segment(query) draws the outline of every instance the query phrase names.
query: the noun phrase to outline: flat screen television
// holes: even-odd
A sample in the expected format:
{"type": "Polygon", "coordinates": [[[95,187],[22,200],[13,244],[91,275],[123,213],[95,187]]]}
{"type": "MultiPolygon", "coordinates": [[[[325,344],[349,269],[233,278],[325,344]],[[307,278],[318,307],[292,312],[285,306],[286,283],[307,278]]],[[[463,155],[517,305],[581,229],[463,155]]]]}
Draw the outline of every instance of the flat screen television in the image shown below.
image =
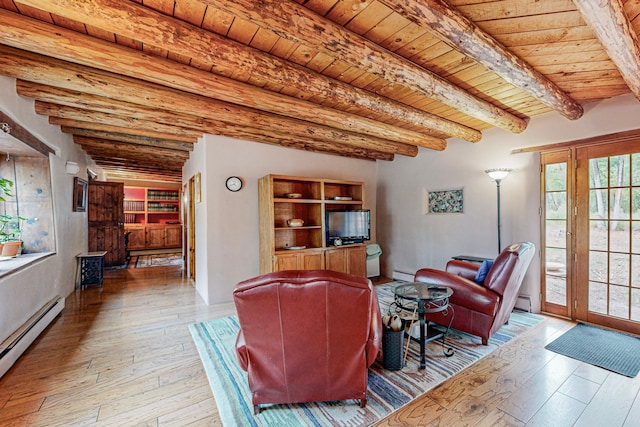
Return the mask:
{"type": "Polygon", "coordinates": [[[370,240],[370,210],[331,210],[326,212],[326,225],[327,241],[328,245],[335,245],[337,238],[339,243],[344,244],[362,243],[366,240],[370,240]]]}

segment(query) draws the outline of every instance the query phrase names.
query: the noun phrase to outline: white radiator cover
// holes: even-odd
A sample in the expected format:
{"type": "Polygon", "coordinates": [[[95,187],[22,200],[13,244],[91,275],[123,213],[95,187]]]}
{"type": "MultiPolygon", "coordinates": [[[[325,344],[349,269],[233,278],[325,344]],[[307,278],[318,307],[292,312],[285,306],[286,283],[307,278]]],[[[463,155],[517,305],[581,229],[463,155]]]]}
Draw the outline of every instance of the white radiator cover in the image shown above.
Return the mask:
{"type": "Polygon", "coordinates": [[[0,345],[0,378],[8,371],[29,346],[63,309],[65,304],[65,298],[57,296],[46,304],[1,344],[0,345]]]}
{"type": "Polygon", "coordinates": [[[415,273],[410,273],[394,270],[392,274],[392,279],[396,280],[400,280],[404,281],[413,282],[414,280],[415,273]]]}

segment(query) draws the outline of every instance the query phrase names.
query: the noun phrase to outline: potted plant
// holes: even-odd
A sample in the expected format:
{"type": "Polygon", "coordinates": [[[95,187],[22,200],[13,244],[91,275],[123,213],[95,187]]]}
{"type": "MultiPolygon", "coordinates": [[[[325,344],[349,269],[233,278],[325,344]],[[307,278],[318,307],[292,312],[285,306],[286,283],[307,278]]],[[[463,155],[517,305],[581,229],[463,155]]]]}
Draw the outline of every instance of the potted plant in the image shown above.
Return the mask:
{"type": "MultiPolygon", "coordinates": [[[[28,218],[20,216],[15,216],[5,213],[0,215],[0,238],[1,256],[16,256],[21,252],[22,246],[22,242],[20,238],[22,232],[21,223],[28,218]]],[[[13,197],[11,189],[14,185],[13,181],[0,177],[0,202],[6,203],[8,197],[13,197]]]]}

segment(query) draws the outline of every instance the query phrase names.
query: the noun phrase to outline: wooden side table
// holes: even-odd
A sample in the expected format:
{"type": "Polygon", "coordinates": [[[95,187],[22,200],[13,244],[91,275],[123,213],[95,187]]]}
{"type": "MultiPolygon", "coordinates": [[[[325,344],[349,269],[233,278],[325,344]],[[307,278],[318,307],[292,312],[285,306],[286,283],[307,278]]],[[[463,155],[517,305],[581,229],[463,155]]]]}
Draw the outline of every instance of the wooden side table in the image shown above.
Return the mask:
{"type": "Polygon", "coordinates": [[[89,285],[93,285],[102,286],[103,282],[104,262],[104,258],[107,252],[105,251],[98,252],[91,252],[78,254],[77,257],[78,263],[76,277],[76,288],[79,284],[82,289],[84,289],[89,285]]]}

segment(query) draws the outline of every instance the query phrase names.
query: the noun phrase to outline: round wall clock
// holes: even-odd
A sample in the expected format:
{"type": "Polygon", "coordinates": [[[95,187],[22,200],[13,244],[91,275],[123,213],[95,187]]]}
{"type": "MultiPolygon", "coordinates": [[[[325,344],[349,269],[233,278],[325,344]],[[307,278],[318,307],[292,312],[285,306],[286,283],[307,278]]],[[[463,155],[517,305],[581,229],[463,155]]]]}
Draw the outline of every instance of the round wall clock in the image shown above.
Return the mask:
{"type": "Polygon", "coordinates": [[[229,191],[236,192],[240,190],[242,188],[243,184],[242,180],[238,177],[234,176],[230,176],[232,177],[227,178],[226,183],[225,182],[226,187],[229,191]]]}

